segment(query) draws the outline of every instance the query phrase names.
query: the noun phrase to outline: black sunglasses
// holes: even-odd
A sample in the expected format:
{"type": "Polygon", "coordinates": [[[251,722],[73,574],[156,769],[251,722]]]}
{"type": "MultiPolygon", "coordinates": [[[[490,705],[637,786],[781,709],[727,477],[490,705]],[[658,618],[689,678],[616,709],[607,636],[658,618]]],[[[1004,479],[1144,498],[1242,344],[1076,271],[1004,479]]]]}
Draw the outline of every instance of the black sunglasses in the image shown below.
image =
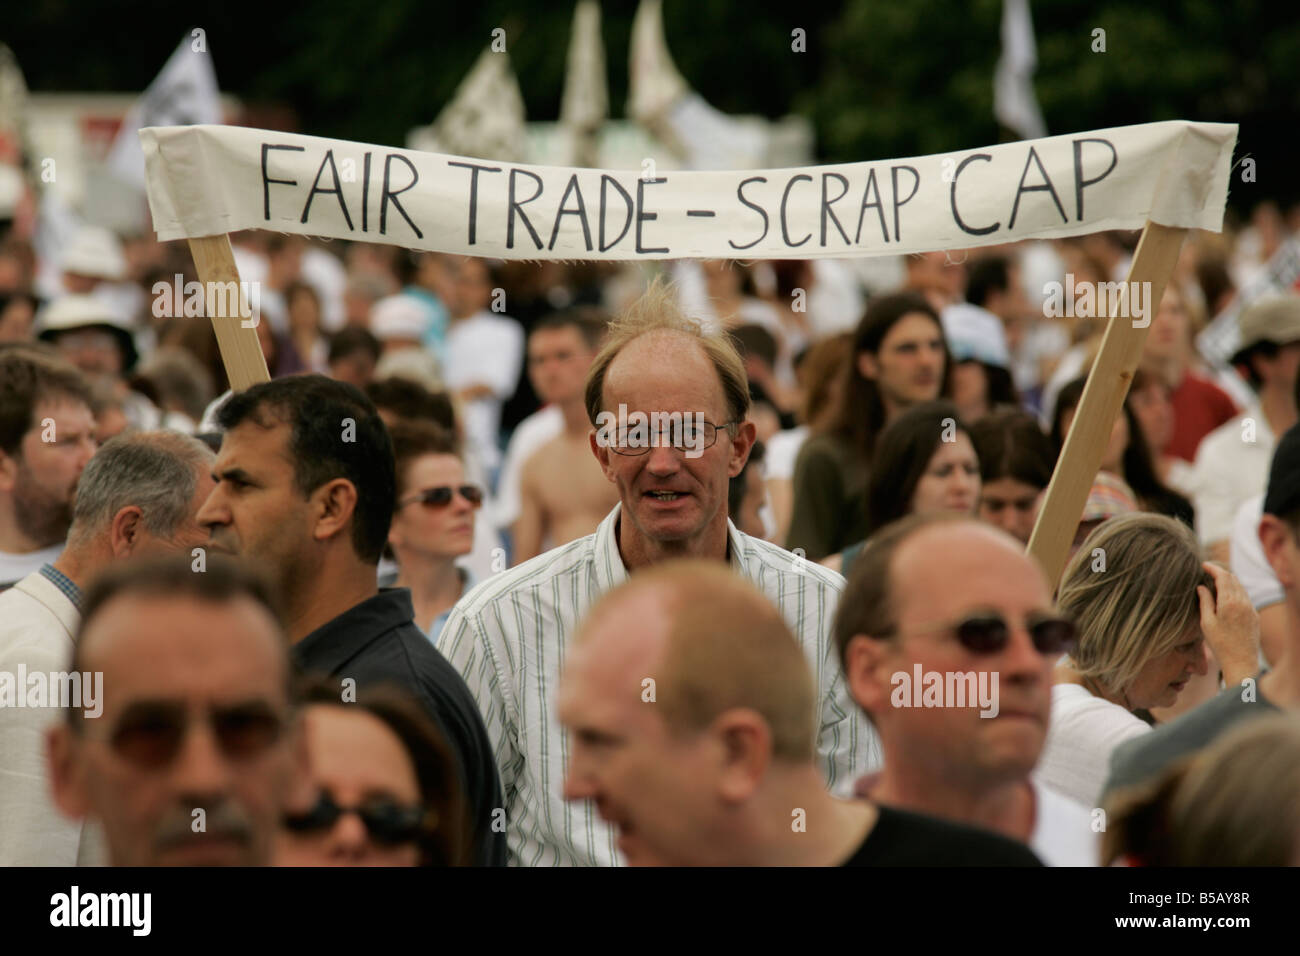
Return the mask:
{"type": "Polygon", "coordinates": [[[387,846],[396,846],[414,842],[424,831],[433,829],[437,819],[436,813],[421,806],[407,806],[385,798],[376,799],[355,807],[340,807],[327,791],[321,791],[315,805],[306,813],[285,815],[284,824],[289,831],[302,834],[312,834],[329,831],[343,814],[351,812],[357,814],[376,843],[387,846]]]}
{"type": "MultiPolygon", "coordinates": [[[[1011,629],[1004,617],[996,612],[973,613],[959,621],[939,624],[922,629],[931,632],[951,629],[963,647],[977,654],[993,654],[1001,651],[1009,644],[1011,629]]],[[[1026,619],[1026,627],[1036,650],[1043,655],[1058,656],[1072,651],[1077,643],[1077,629],[1072,621],[1060,617],[1030,614],[1026,619]]],[[[879,632],[878,636],[884,638],[898,632],[893,625],[879,632]]]]}
{"type": "MultiPolygon", "coordinates": [[[[1010,639],[1011,629],[1004,617],[995,613],[972,614],[954,625],[955,636],[963,646],[974,653],[989,654],[1000,652],[1006,647],[1010,639]]],[[[1077,640],[1077,631],[1073,622],[1061,617],[1030,615],[1025,622],[1034,647],[1040,654],[1058,656],[1072,650],[1077,640]]]]}
{"type": "Polygon", "coordinates": [[[483,490],[477,486],[468,484],[457,487],[447,486],[438,486],[425,489],[403,500],[400,504],[405,505],[418,501],[428,507],[435,508],[445,507],[452,502],[454,494],[458,492],[467,501],[474,507],[480,506],[483,500],[483,490]]]}
{"type": "MultiPolygon", "coordinates": [[[[189,724],[189,717],[183,704],[176,703],[143,703],[128,707],[110,734],[110,745],[121,757],[144,769],[160,769],[170,764],[182,748],[189,724]]],[[[227,759],[244,760],[260,755],[280,738],[285,721],[267,705],[259,703],[209,710],[208,718],[219,747],[227,759]]]]}

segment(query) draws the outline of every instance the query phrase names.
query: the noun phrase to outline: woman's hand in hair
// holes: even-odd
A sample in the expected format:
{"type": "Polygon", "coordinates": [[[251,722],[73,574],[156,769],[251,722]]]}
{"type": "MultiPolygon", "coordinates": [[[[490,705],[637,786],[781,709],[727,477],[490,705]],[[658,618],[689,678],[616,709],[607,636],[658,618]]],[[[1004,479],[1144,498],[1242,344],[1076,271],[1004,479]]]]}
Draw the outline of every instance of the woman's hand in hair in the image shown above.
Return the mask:
{"type": "Polygon", "coordinates": [[[1260,631],[1259,618],[1245,589],[1235,575],[1218,565],[1207,561],[1202,565],[1215,580],[1216,595],[1203,585],[1198,585],[1197,590],[1201,611],[1201,626],[1206,640],[1222,668],[1225,685],[1237,685],[1258,673],[1260,631]]]}

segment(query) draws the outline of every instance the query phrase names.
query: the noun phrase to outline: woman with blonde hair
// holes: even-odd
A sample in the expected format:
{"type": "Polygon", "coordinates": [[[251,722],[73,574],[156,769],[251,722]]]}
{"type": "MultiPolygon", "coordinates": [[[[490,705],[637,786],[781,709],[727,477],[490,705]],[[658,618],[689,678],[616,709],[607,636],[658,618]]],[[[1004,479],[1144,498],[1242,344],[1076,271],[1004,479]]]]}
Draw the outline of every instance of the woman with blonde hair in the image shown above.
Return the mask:
{"type": "Polygon", "coordinates": [[[1075,622],[1080,637],[1076,650],[1057,664],[1049,733],[1037,773],[1043,782],[1088,807],[1096,806],[1106,780],[1111,754],[1122,742],[1150,731],[1150,709],[1171,707],[1193,675],[1207,673],[1206,643],[1215,654],[1227,682],[1236,683],[1257,673],[1259,622],[1244,588],[1229,571],[1203,560],[1194,533],[1179,521],[1165,516],[1141,513],[1112,518],[1096,528],[1069,561],[1056,599],[1061,613],[1075,622]]]}

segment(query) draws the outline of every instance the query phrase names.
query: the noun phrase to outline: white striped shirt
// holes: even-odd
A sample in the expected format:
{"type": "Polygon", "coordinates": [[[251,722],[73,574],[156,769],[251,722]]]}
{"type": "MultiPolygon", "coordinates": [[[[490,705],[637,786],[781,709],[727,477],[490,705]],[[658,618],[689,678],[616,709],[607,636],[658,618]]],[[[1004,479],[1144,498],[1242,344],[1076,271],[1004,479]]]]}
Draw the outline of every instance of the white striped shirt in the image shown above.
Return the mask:
{"type": "MultiPolygon", "coordinates": [[[[600,820],[592,802],[565,802],[562,791],[570,744],[557,719],[555,701],[566,645],[593,602],[629,577],[615,540],[620,507],[616,506],[593,533],[487,579],[457,602],[441,632],[437,647],[460,672],[477,700],[495,750],[505,797],[512,865],[621,865],[616,830],[600,820]]],[[[819,688],[818,749],[830,790],[849,791],[856,777],[882,765],[878,736],[846,691],[831,630],[844,582],[841,576],[770,543],[742,534],[728,521],[731,566],[773,601],[803,648],[819,688]]]]}

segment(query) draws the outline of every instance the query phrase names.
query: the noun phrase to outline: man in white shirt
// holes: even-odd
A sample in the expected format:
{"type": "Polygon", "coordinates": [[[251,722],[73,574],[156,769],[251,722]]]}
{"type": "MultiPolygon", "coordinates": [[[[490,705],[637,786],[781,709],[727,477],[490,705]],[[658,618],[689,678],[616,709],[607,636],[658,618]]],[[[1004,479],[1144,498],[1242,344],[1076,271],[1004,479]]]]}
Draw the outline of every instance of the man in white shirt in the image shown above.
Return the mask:
{"type": "Polygon", "coordinates": [[[1052,667],[1074,640],[1074,626],[1054,614],[1048,579],[1016,538],[965,515],[933,514],[907,517],[876,534],[855,564],[834,629],[850,691],[878,729],[885,755],[883,772],[859,781],[857,793],[883,804],[994,830],[1029,845],[1047,865],[1097,865],[1100,847],[1087,809],[1039,783],[1032,774],[1045,744],[1051,708],[1052,667]]]}
{"type": "Polygon", "coordinates": [[[1203,439],[1197,451],[1193,475],[1197,534],[1214,559],[1226,562],[1233,519],[1242,502],[1265,491],[1276,439],[1297,421],[1295,391],[1300,360],[1300,294],[1290,293],[1258,299],[1239,318],[1241,344],[1231,363],[1245,370],[1258,399],[1240,416],[1214,430],[1203,439]]]}
{"type": "MultiPolygon", "coordinates": [[[[23,579],[0,597],[0,673],[55,674],[67,670],[80,620],[82,592],[89,581],[113,563],[135,556],[176,551],[187,553],[207,540],[207,532],[196,523],[197,512],[214,485],[210,472],[215,456],[201,441],[176,432],[140,432],[112,439],[88,464],[79,485],[67,547],[59,557],[23,579]]],[[[48,796],[43,734],[57,715],[58,700],[47,700],[49,706],[0,709],[0,865],[73,865],[87,857],[81,824],[61,817],[48,796]]]]}
{"type": "Polygon", "coordinates": [[[598,428],[589,441],[607,479],[618,487],[621,500],[593,534],[545,553],[479,585],[454,607],[437,644],[469,684],[485,717],[503,781],[511,862],[524,865],[606,865],[622,863],[614,830],[598,819],[592,805],[565,802],[563,781],[570,742],[555,717],[558,680],[568,642],[594,601],[638,570],[672,558],[692,557],[724,562],[772,600],[800,644],[817,681],[817,765],[831,790],[843,789],[879,759],[874,735],[853,707],[831,650],[829,629],[843,583],[840,576],[736,530],[727,517],[728,481],[743,467],[755,438],[743,365],[729,338],[707,333],[680,312],[670,293],[656,284],[616,324],[588,374],[586,393],[589,418],[598,428]],[[615,410],[632,427],[608,427],[615,410]],[[678,414],[675,427],[649,416],[678,414]]]}
{"type": "Polygon", "coordinates": [[[458,265],[454,296],[450,305],[444,359],[446,385],[463,404],[466,436],[479,460],[493,479],[502,460],[498,444],[502,404],[512,396],[519,382],[524,354],[524,334],[517,320],[498,313],[498,300],[502,300],[487,261],[467,257],[458,265]]]}
{"type": "Polygon", "coordinates": [[[71,521],[73,498],[78,478],[96,449],[90,386],[72,365],[33,348],[18,346],[0,352],[0,592],[59,556],[71,521]]]}

